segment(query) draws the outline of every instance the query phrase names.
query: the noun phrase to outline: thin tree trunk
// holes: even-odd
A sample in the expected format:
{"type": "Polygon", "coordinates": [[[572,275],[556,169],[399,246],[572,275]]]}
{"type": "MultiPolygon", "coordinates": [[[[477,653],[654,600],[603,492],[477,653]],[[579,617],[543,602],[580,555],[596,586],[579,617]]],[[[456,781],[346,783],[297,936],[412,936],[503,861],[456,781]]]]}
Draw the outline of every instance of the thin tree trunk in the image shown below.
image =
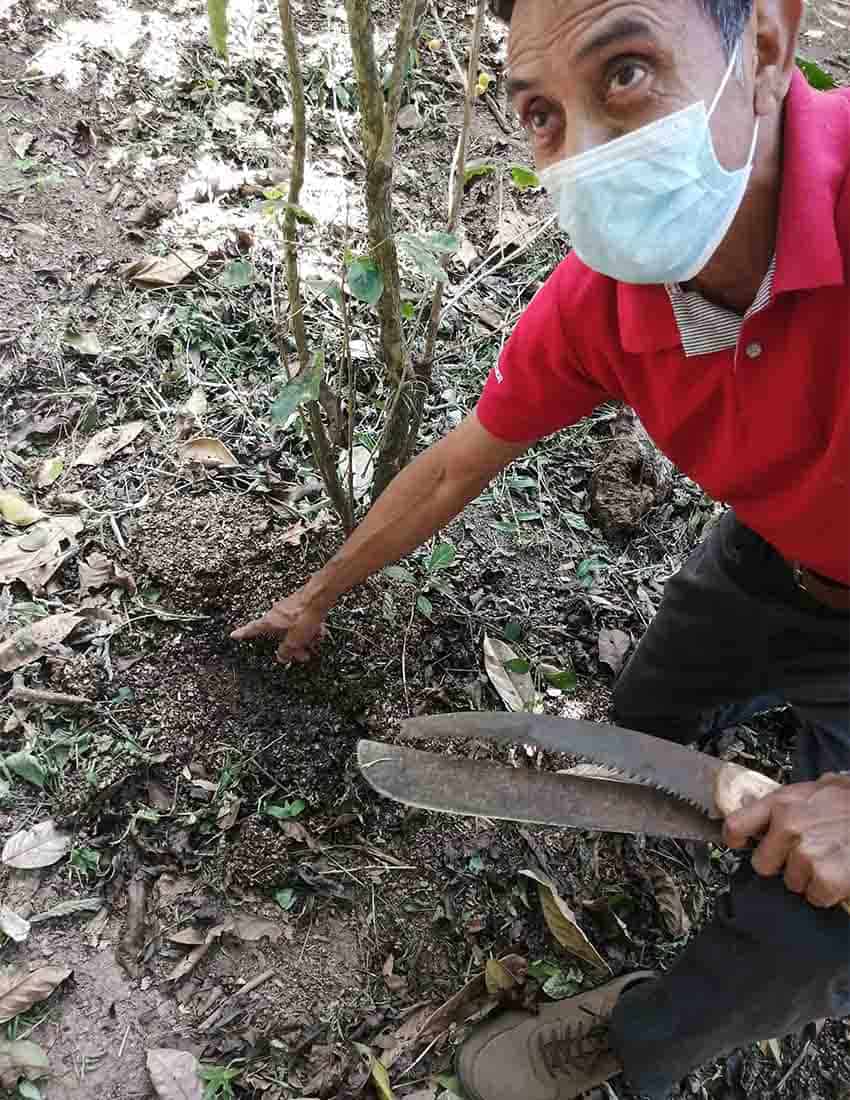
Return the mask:
{"type": "Polygon", "coordinates": [[[366,152],[366,197],[370,253],[382,274],[384,290],[377,304],[380,324],[382,356],[388,380],[397,391],[387,415],[375,465],[371,499],[375,500],[404,464],[410,417],[409,399],[405,389],[411,384],[400,310],[400,282],[391,208],[394,149],[397,117],[402,96],[404,73],[414,33],[417,0],[403,0],[395,43],[395,55],[386,106],[374,51],[373,25],[369,0],[346,0],[349,31],[360,100],[363,141],[366,152]]]}
{"type": "MultiPolygon", "coordinates": [[[[309,351],[303,309],[298,262],[296,209],[299,205],[306,155],[306,115],[303,82],[299,56],[297,36],[292,16],[290,0],[279,0],[278,5],[282,35],[288,63],[293,112],[293,147],[287,209],[284,220],[286,274],[290,324],[297,351],[300,374],[309,370],[309,351]]],[[[310,401],[302,408],[302,418],[315,460],[332,503],[348,532],[353,529],[353,501],[348,499],[341,483],[332,445],[322,421],[318,402],[310,401]]],[[[282,361],[285,352],[281,346],[282,361]]]]}

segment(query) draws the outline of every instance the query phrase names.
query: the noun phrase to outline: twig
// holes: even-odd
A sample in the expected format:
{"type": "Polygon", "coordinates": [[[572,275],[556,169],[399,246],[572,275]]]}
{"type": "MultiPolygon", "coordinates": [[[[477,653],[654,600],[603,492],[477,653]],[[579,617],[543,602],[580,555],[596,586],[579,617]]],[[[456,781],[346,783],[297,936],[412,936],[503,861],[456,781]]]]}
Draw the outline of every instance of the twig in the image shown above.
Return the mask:
{"type": "Polygon", "coordinates": [[[811,1044],[811,1040],[807,1040],[798,1056],[778,1083],[775,1092],[780,1092],[789,1079],[807,1057],[811,1044]]]}
{"type": "Polygon", "coordinates": [[[61,706],[95,707],[97,704],[91,700],[79,696],[51,691],[44,689],[38,689],[15,685],[11,689],[6,698],[28,703],[61,706]]]}
{"type": "Polygon", "coordinates": [[[275,968],[270,968],[253,978],[233,994],[222,1001],[198,1026],[198,1030],[204,1031],[212,1027],[223,1014],[226,1008],[234,1001],[249,994],[274,976],[276,972],[275,968]]]}

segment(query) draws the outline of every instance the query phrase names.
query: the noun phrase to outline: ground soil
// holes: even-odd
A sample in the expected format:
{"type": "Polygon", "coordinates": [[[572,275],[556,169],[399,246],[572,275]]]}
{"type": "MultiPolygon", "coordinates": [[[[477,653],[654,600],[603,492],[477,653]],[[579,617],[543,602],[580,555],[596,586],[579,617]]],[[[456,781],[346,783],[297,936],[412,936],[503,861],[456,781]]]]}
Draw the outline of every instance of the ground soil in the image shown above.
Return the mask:
{"type": "MultiPolygon", "coordinates": [[[[271,642],[233,643],[228,632],[294,589],[339,545],[341,534],[315,484],[303,438],[269,427],[268,406],[279,384],[271,289],[279,279],[279,242],[255,208],[265,186],[285,177],[287,129],[268,122],[289,104],[271,7],[233,8],[234,61],[226,70],[206,47],[203,4],[0,3],[0,416],[3,482],[29,491],[45,457],[66,459],[60,480],[35,498],[51,514],[69,507],[68,494],[86,495],[82,539],[46,590],[33,595],[17,584],[0,593],[0,636],[50,612],[86,606],[90,621],[23,673],[26,685],[85,696],[91,709],[5,703],[0,755],[29,747],[48,773],[44,789],[18,781],[0,799],[0,839],[51,815],[75,836],[71,859],[37,872],[0,867],[0,903],[27,918],[84,898],[98,907],[34,923],[27,943],[1,942],[0,968],[70,967],[72,977],[0,1038],[29,1035],[49,1052],[51,1074],[39,1085],[46,1100],[140,1100],[154,1096],[144,1063],[149,1048],[190,1050],[206,1066],[239,1068],[234,1097],[367,1096],[365,1053],[399,1048],[391,1073],[396,1096],[435,1094],[462,1028],[432,1046],[403,1044],[404,1024],[449,999],[490,958],[514,952],[539,965],[526,999],[540,999],[547,972],[579,990],[599,983],[600,971],[560,949],[547,928],[525,867],[549,874],[614,973],[670,965],[692,932],[665,921],[660,881],[696,931],[737,863],[727,852],[668,840],[547,829],[431,815],[376,798],[352,762],[358,737],[393,740],[401,719],[415,713],[501,706],[482,666],[483,635],[508,636],[528,659],[576,671],[577,690],[544,695],[549,713],[605,720],[613,674],[599,659],[599,630],[616,627],[634,644],[656,609],[664,583],[718,512],[684,477],[628,537],[596,528],[590,508],[590,473],[615,435],[610,409],[519,462],[441,536],[457,556],[439,577],[427,573],[428,551],[405,563],[414,581],[383,574],[348,595],[331,615],[320,658],[305,667],[276,665],[271,642]],[[135,291],[120,276],[120,264],[202,239],[213,258],[201,278],[163,292],[135,291]],[[95,430],[137,419],[146,427],[129,447],[92,468],[70,465],[95,430]],[[198,431],[227,443],[241,465],[216,471],[181,460],[180,442],[198,431]],[[136,216],[145,200],[183,189],[199,178],[213,202],[182,204],[173,216],[141,225],[136,216]],[[80,563],[97,550],[130,574],[134,584],[80,593],[80,563]],[[196,161],[200,152],[257,175],[229,189],[196,161]],[[60,342],[66,330],[96,330],[104,353],[82,358],[60,342]],[[260,276],[250,288],[223,287],[224,267],[249,255],[260,276]],[[256,125],[232,125],[234,102],[249,104],[256,125]],[[195,422],[185,403],[200,386],[208,408],[195,422]],[[72,45],[46,76],[44,50],[72,45]],[[206,937],[210,944],[192,968],[185,960],[206,937]]],[[[426,443],[452,427],[472,404],[503,337],[564,248],[550,233],[447,310],[423,435],[426,443]]],[[[426,44],[447,34],[463,61],[464,26],[448,9],[441,25],[423,22],[415,99],[424,126],[401,135],[397,198],[403,228],[441,226],[460,97],[446,55],[426,44]]],[[[735,1053],[689,1075],[677,1097],[767,1100],[809,1043],[782,1090],[791,1100],[848,1100],[850,1071],[845,1025],[829,1021],[821,1032],[735,1053]]],[[[347,152],[355,128],[326,104],[310,134],[318,181],[304,203],[348,202],[344,223],[325,224],[308,239],[325,274],[358,224],[359,171],[347,152]]],[[[470,185],[462,213],[469,245],[484,258],[495,233],[511,221],[526,233],[546,212],[540,192],[517,193],[497,170],[470,185]]],[[[789,772],[794,724],[781,713],[723,738],[716,751],[781,778],[789,772]]],[[[844,82],[850,72],[846,3],[810,4],[803,52],[844,82]]],[[[471,156],[498,167],[527,159],[523,142],[496,82],[493,111],[477,103],[471,156]]],[[[325,103],[323,74],[336,73],[339,23],[304,9],[309,95],[325,103]]],[[[383,399],[363,318],[364,365],[359,399],[366,409],[383,399]]],[[[483,64],[499,77],[504,35],[494,23],[485,36],[483,64]]],[[[328,321],[329,362],[339,336],[328,321]]],[[[452,288],[468,275],[455,263],[452,288]]]]}

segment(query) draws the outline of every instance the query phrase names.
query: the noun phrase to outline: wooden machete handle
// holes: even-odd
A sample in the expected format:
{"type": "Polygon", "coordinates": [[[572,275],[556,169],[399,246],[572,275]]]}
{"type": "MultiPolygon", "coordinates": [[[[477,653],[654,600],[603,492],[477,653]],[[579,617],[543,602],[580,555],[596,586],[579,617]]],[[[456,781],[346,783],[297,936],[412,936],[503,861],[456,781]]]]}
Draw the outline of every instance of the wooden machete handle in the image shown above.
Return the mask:
{"type": "MultiPolygon", "coordinates": [[[[726,763],[717,774],[715,786],[715,804],[724,818],[779,789],[781,785],[761,774],[732,763],[726,763]]],[[[850,915],[850,898],[840,903],[841,907],[850,915]]]]}

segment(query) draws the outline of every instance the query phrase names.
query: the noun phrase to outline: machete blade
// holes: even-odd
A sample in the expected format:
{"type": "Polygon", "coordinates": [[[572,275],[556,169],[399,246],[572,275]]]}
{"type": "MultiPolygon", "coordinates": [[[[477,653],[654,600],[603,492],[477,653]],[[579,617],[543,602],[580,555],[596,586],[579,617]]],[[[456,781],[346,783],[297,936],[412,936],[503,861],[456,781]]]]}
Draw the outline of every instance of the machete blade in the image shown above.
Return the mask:
{"type": "Polygon", "coordinates": [[[499,744],[529,745],[546,750],[578,755],[591,762],[613,768],[638,783],[650,786],[691,804],[713,819],[721,818],[714,799],[716,777],[724,762],[684,746],[648,735],[601,723],[520,713],[463,712],[406,719],[401,725],[401,737],[419,740],[481,739],[499,744]]]}
{"type": "Polygon", "coordinates": [[[357,748],[359,767],[366,780],[379,793],[402,803],[428,810],[606,832],[644,833],[720,843],[720,826],[684,802],[647,786],[510,767],[496,763],[428,752],[404,746],[361,740],[357,748]]]}

